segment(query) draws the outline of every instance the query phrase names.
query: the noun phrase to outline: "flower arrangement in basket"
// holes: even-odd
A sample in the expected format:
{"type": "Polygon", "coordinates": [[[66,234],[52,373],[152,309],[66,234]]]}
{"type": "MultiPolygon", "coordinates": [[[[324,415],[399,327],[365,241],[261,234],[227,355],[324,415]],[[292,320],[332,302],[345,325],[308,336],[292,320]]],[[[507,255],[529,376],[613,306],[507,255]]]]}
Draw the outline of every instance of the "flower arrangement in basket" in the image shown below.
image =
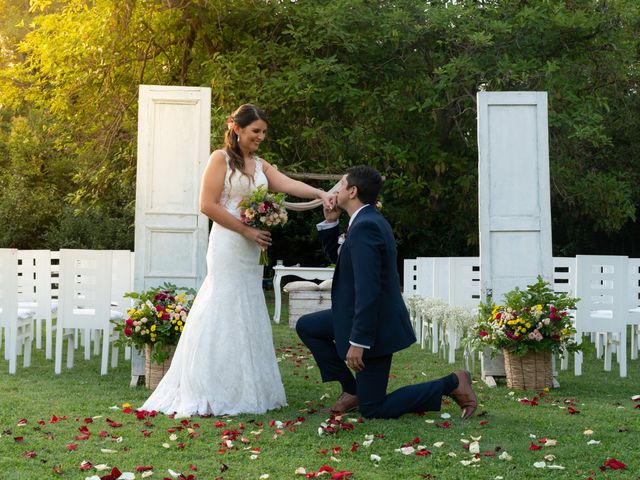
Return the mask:
{"type": "Polygon", "coordinates": [[[549,352],[556,353],[580,351],[580,345],[576,344],[572,336],[576,331],[573,323],[571,310],[575,310],[578,299],[569,297],[567,293],[555,293],[549,284],[539,276],[536,283],[527,286],[526,290],[516,288],[504,294],[504,305],[497,305],[490,301],[480,304],[479,316],[474,326],[472,340],[476,346],[488,346],[495,350],[501,350],[521,356],[529,352],[549,352]]]}
{"type": "MultiPolygon", "coordinates": [[[[277,193],[269,192],[264,186],[260,185],[254,190],[243,198],[237,207],[240,209],[241,221],[246,224],[253,227],[264,230],[271,230],[276,227],[284,225],[288,220],[288,215],[284,203],[285,194],[281,193],[277,193]]],[[[268,258],[267,249],[261,250],[260,261],[260,265],[268,265],[268,258]]]]}
{"type": "Polygon", "coordinates": [[[186,322],[187,316],[195,296],[195,290],[191,288],[181,288],[166,282],[163,286],[139,292],[129,292],[124,296],[135,299],[134,305],[128,312],[128,318],[124,320],[114,321],[115,330],[122,333],[117,344],[134,346],[139,350],[145,350],[146,346],[150,347],[151,360],[161,365],[171,355],[169,347],[177,344],[186,322]]]}

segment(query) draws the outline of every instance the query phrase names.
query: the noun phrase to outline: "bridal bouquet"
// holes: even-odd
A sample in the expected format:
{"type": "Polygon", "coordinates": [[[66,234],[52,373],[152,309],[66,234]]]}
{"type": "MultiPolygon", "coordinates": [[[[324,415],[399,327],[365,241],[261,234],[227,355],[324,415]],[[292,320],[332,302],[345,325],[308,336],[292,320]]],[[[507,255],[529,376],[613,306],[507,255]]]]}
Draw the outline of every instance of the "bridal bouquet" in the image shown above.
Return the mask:
{"type": "Polygon", "coordinates": [[[123,345],[133,345],[139,350],[144,350],[145,345],[151,347],[151,358],[157,363],[161,363],[170,356],[168,347],[176,345],[184,328],[188,313],[191,307],[195,294],[195,289],[180,288],[166,282],[163,286],[139,292],[130,292],[124,295],[135,300],[134,306],[128,311],[128,319],[115,321],[115,331],[122,333],[117,343],[123,345]]]}
{"type": "MultiPolygon", "coordinates": [[[[263,230],[270,230],[278,226],[284,225],[288,220],[288,216],[284,204],[285,195],[282,193],[273,193],[268,191],[265,187],[261,185],[244,197],[238,205],[240,212],[242,222],[250,226],[263,230]]],[[[268,265],[268,258],[267,249],[261,250],[260,261],[260,265],[268,265]]]]}

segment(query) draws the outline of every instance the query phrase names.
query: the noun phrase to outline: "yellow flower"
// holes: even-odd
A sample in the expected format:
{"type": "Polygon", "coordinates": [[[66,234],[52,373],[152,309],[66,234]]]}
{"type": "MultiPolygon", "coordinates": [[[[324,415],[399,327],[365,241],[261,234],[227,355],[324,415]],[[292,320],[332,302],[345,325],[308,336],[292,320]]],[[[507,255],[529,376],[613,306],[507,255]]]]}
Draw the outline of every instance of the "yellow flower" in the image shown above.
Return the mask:
{"type": "Polygon", "coordinates": [[[184,325],[182,324],[184,323],[180,320],[178,320],[177,324],[180,326],[184,325]]]}
{"type": "Polygon", "coordinates": [[[175,330],[177,331],[181,328],[178,326],[174,327],[175,330]]]}
{"type": "Polygon", "coordinates": [[[541,304],[537,304],[536,307],[535,307],[538,312],[542,311],[542,307],[543,308],[541,304]]]}
{"type": "Polygon", "coordinates": [[[526,328],[530,328],[531,326],[532,325],[528,322],[525,324],[526,328]]]}
{"type": "Polygon", "coordinates": [[[156,326],[155,324],[151,326],[151,330],[152,332],[156,330],[156,326]]]}

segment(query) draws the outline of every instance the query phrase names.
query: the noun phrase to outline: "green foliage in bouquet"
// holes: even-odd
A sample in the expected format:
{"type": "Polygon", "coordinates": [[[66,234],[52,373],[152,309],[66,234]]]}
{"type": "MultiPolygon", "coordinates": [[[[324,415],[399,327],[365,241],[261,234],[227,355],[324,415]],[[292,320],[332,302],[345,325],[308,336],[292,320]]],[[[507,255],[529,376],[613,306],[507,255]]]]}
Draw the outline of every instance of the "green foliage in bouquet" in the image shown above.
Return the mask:
{"type": "Polygon", "coordinates": [[[582,348],[575,343],[573,336],[576,332],[571,311],[575,311],[577,299],[562,293],[555,293],[549,284],[539,276],[536,283],[527,286],[526,290],[516,288],[504,294],[504,305],[496,305],[490,300],[486,303],[481,303],[478,318],[471,333],[470,342],[474,348],[488,346],[496,351],[505,350],[517,355],[523,355],[529,351],[540,352],[574,352],[582,348]]]}
{"type": "Polygon", "coordinates": [[[166,282],[164,285],[140,292],[129,292],[124,296],[135,299],[134,305],[128,312],[128,318],[124,320],[112,321],[115,325],[115,330],[121,333],[117,343],[121,346],[133,346],[143,351],[146,344],[152,347],[151,359],[155,362],[162,363],[170,356],[167,347],[176,345],[184,328],[190,308],[196,293],[194,289],[178,287],[166,282]]]}

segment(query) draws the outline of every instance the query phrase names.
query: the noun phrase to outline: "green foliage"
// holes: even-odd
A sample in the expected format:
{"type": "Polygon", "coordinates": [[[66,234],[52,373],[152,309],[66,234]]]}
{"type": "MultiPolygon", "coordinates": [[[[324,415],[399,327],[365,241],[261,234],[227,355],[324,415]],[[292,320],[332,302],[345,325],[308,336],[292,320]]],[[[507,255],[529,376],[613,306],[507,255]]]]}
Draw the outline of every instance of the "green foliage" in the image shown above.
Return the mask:
{"type": "MultiPolygon", "coordinates": [[[[477,188],[476,91],[543,90],[549,93],[550,150],[555,249],[569,254],[594,247],[594,232],[628,237],[640,201],[637,130],[640,126],[637,52],[640,27],[640,7],[635,0],[609,2],[431,1],[304,0],[295,2],[255,2],[251,0],[171,2],[159,1],[65,0],[33,2],[31,11],[11,9],[12,22],[0,23],[4,49],[0,55],[0,112],[39,112],[54,143],[44,154],[73,159],[74,174],[69,190],[76,209],[89,210],[133,203],[137,90],[140,83],[210,86],[212,90],[212,147],[221,145],[226,116],[242,102],[257,102],[271,114],[269,136],[260,153],[284,171],[342,173],[350,164],[369,163],[385,174],[385,212],[396,230],[400,256],[433,255],[469,255],[477,253],[477,188]]],[[[122,223],[132,224],[133,208],[123,213],[122,223]]]]}

